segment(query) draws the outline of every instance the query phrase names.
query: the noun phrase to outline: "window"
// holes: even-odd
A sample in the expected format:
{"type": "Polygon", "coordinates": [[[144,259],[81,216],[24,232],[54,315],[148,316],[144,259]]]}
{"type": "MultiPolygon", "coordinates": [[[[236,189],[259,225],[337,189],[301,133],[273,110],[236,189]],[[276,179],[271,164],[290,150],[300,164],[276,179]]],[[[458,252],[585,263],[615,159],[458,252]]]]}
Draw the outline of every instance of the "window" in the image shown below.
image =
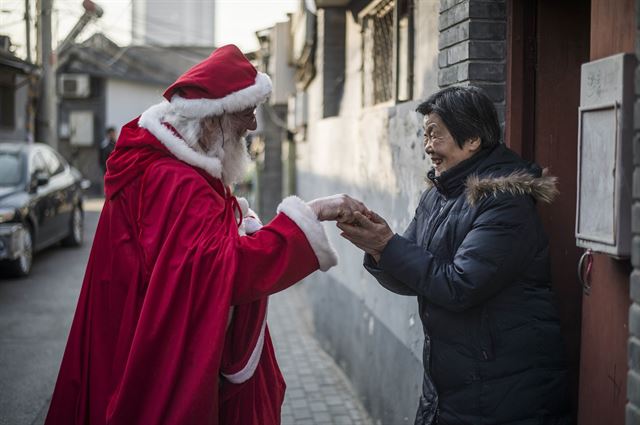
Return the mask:
{"type": "Polygon", "coordinates": [[[412,97],[413,69],[413,5],[412,0],[382,0],[373,2],[360,13],[362,25],[363,47],[363,102],[366,107],[391,100],[400,101],[408,100],[412,97]]]}
{"type": "Polygon", "coordinates": [[[414,52],[413,43],[413,3],[410,1],[399,1],[397,7],[396,41],[397,49],[396,61],[397,77],[395,81],[396,85],[396,101],[402,101],[411,100],[413,93],[413,56],[414,52]]]}
{"type": "Polygon", "coordinates": [[[0,127],[10,128],[14,128],[15,124],[15,74],[11,73],[5,73],[4,75],[0,75],[0,127]]]}
{"type": "Polygon", "coordinates": [[[18,153],[8,152],[0,152],[0,187],[15,186],[19,184],[23,179],[23,168],[22,159],[18,153]]]}

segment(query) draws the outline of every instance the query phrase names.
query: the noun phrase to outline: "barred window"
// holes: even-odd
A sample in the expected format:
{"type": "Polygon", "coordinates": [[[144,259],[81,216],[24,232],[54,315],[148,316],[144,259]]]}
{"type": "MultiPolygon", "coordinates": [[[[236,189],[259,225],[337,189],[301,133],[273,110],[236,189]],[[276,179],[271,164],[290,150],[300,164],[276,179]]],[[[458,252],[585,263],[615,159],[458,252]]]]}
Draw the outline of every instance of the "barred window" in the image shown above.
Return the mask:
{"type": "Polygon", "coordinates": [[[363,41],[363,102],[365,106],[369,106],[391,100],[406,100],[411,99],[413,55],[413,38],[412,0],[381,0],[376,2],[372,2],[361,17],[363,41]]]}
{"type": "Polygon", "coordinates": [[[363,22],[364,32],[364,52],[363,52],[365,75],[369,81],[365,90],[365,104],[370,105],[390,100],[393,94],[393,18],[394,0],[383,0],[365,18],[363,22]]]}

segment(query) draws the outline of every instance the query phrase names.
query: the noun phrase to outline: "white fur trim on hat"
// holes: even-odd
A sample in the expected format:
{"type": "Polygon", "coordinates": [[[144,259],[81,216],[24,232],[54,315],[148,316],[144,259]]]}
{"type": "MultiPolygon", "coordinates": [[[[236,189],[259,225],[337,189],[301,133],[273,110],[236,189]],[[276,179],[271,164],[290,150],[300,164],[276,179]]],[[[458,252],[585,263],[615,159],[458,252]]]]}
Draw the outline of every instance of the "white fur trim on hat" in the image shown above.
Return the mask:
{"type": "Polygon", "coordinates": [[[324,227],[318,219],[316,215],[306,203],[296,196],[289,196],[282,201],[277,208],[277,213],[281,212],[295,222],[305,235],[315,254],[319,262],[320,270],[325,271],[338,264],[338,258],[336,252],[328,240],[324,227]]]}
{"type": "Polygon", "coordinates": [[[175,156],[180,160],[204,170],[215,178],[221,179],[222,171],[222,166],[221,161],[217,158],[204,155],[190,148],[184,140],[177,136],[168,127],[163,124],[162,119],[171,106],[168,102],[162,102],[147,109],[140,117],[138,123],[139,126],[145,128],[152,134],[175,156]]]}
{"type": "Polygon", "coordinates": [[[243,89],[239,90],[219,99],[189,99],[183,98],[176,94],[172,96],[171,103],[174,107],[175,111],[188,118],[201,118],[209,116],[219,116],[228,113],[238,112],[261,103],[265,101],[271,93],[272,87],[271,79],[264,73],[258,72],[254,84],[243,89]]]}

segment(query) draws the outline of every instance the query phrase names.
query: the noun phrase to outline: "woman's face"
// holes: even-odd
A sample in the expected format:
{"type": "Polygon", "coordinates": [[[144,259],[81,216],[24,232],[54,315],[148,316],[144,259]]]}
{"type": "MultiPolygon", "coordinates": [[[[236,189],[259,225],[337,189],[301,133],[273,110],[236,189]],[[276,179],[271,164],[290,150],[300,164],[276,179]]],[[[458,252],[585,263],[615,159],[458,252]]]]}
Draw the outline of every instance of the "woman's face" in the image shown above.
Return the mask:
{"type": "Polygon", "coordinates": [[[472,139],[465,141],[463,148],[460,148],[439,116],[435,112],[424,116],[424,142],[425,151],[430,158],[435,170],[435,175],[439,176],[444,172],[452,168],[456,165],[474,155],[480,149],[480,143],[479,139],[472,139]]]}

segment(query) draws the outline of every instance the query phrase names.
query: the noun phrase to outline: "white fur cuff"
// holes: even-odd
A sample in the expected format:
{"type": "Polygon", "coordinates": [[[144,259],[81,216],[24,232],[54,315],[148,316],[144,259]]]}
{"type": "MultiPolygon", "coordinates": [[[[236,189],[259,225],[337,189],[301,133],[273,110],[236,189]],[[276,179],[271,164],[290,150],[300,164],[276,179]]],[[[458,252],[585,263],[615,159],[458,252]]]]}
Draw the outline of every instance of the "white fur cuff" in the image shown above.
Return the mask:
{"type": "Polygon", "coordinates": [[[140,117],[138,121],[139,127],[145,128],[154,136],[176,157],[180,160],[186,163],[204,170],[214,177],[220,179],[222,175],[222,165],[220,159],[204,155],[197,152],[187,145],[185,141],[174,134],[172,130],[165,126],[162,121],[170,106],[168,102],[162,102],[148,108],[140,117]]]}
{"type": "Polygon", "coordinates": [[[282,201],[277,209],[278,213],[283,213],[298,225],[305,235],[315,254],[319,262],[320,270],[325,271],[338,264],[337,253],[331,245],[328,239],[324,228],[316,215],[306,203],[296,196],[289,196],[282,201]]]}

